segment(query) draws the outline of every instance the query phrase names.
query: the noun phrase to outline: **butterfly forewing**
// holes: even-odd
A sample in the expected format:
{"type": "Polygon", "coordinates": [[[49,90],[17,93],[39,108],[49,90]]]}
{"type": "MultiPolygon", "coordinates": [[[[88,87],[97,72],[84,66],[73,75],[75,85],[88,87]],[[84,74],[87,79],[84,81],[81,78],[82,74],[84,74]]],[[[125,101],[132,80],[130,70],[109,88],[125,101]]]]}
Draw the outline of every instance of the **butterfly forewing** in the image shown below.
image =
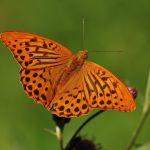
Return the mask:
{"type": "Polygon", "coordinates": [[[5,32],[1,34],[1,38],[3,42],[11,51],[16,59],[20,64],[23,68],[33,69],[40,68],[55,66],[60,65],[65,63],[65,62],[72,53],[66,48],[54,41],[50,39],[44,37],[29,33],[23,32],[5,32]]]}
{"type": "Polygon", "coordinates": [[[100,108],[106,110],[110,109],[114,109],[122,111],[133,111],[135,108],[135,103],[133,97],[130,92],[124,84],[115,76],[109,71],[101,66],[98,65],[92,62],[86,62],[84,67],[86,71],[85,77],[86,75],[86,77],[84,81],[85,82],[84,87],[84,89],[86,89],[88,97],[89,97],[88,102],[92,108],[100,108]]]}

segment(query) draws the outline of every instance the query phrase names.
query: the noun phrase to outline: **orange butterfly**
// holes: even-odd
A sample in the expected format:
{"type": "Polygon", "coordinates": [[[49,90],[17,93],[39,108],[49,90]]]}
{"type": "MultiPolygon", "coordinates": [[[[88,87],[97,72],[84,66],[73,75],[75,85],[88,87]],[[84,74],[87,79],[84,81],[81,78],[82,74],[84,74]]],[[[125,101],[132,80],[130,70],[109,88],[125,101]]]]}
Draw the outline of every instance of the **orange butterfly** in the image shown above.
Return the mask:
{"type": "Polygon", "coordinates": [[[21,66],[20,75],[20,79],[24,89],[28,95],[34,99],[37,102],[45,106],[48,110],[52,109],[53,113],[61,117],[69,117],[80,116],[89,113],[92,109],[96,108],[104,110],[113,109],[126,112],[135,110],[135,103],[133,97],[127,87],[114,75],[109,71],[97,64],[86,60],[88,51],[86,50],[82,50],[75,54],[60,44],[50,39],[34,34],[23,32],[3,32],[0,37],[4,44],[10,49],[14,56],[21,66]]]}

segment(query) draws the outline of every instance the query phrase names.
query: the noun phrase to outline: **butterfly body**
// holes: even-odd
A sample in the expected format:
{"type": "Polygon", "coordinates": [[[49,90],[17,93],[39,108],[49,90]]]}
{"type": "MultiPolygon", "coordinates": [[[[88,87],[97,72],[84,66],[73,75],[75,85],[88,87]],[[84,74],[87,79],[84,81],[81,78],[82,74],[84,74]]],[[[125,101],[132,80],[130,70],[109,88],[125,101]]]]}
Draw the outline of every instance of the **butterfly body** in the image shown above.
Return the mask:
{"type": "Polygon", "coordinates": [[[80,51],[76,54],[73,55],[67,64],[66,72],[67,70],[69,74],[70,72],[71,74],[71,72],[80,70],[80,69],[87,58],[87,55],[88,51],[86,50],[82,50],[80,51]]]}
{"type": "Polygon", "coordinates": [[[41,104],[49,110],[53,109],[53,113],[61,117],[73,117],[88,114],[91,110],[96,108],[106,110],[112,109],[126,112],[135,110],[135,103],[133,97],[127,87],[114,75],[109,71],[103,67],[95,63],[86,60],[88,51],[86,50],[82,50],[74,54],[71,51],[55,41],[45,37],[30,33],[24,32],[3,32],[0,37],[2,41],[11,51],[17,61],[21,67],[20,76],[20,80],[26,93],[36,102],[41,104]]]}

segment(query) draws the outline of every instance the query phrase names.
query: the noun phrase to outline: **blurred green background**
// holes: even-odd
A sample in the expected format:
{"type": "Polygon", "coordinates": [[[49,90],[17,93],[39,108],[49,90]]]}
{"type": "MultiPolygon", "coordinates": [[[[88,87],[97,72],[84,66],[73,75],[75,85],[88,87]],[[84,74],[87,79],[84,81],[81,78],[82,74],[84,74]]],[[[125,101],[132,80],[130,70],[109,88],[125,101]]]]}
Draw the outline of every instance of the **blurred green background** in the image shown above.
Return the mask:
{"type": "MultiPolygon", "coordinates": [[[[135,86],[138,90],[138,98],[136,99],[137,107],[135,111],[131,113],[124,113],[116,111],[110,111],[106,112],[87,125],[81,133],[89,138],[95,139],[96,143],[101,143],[106,150],[124,150],[131,136],[132,132],[136,126],[141,114],[145,91],[148,73],[150,66],[150,0],[73,0],[0,0],[0,32],[9,31],[25,31],[40,34],[48,37],[59,42],[70,49],[75,52],[82,49],[82,34],[81,21],[84,16],[85,20],[85,48],[89,50],[110,51],[121,50],[124,52],[109,52],[89,53],[88,58],[105,67],[117,75],[125,82],[129,85],[135,86]]],[[[0,48],[0,102],[0,149],[3,150],[58,150],[59,148],[58,143],[55,137],[44,130],[44,128],[55,129],[55,125],[52,119],[51,113],[39,105],[37,105],[25,94],[19,81],[18,74],[20,68],[7,48],[1,43],[0,48]]],[[[65,127],[64,142],[67,143],[67,142],[75,130],[88,116],[75,118],[65,127]]],[[[150,141],[150,119],[149,117],[137,141],[141,143],[150,141]]]]}

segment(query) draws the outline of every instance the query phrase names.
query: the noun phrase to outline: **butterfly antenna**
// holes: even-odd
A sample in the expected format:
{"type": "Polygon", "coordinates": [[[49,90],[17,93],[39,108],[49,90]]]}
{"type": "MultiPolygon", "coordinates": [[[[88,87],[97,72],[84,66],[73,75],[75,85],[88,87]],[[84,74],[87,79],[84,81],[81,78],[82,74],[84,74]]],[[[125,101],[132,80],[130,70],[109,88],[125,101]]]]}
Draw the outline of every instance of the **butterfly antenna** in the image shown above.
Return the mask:
{"type": "MultiPolygon", "coordinates": [[[[82,18],[82,49],[86,48],[85,47],[85,20],[86,19],[82,18]]],[[[123,50],[98,50],[100,51],[96,50],[92,50],[94,51],[88,51],[91,52],[123,52],[123,50]]]]}
{"type": "Polygon", "coordinates": [[[83,17],[82,19],[82,48],[84,49],[85,36],[85,22],[83,17]]]}
{"type": "Polygon", "coordinates": [[[88,52],[105,52],[103,53],[108,52],[112,52],[110,53],[115,52],[123,52],[123,50],[92,50],[88,52]]]}

